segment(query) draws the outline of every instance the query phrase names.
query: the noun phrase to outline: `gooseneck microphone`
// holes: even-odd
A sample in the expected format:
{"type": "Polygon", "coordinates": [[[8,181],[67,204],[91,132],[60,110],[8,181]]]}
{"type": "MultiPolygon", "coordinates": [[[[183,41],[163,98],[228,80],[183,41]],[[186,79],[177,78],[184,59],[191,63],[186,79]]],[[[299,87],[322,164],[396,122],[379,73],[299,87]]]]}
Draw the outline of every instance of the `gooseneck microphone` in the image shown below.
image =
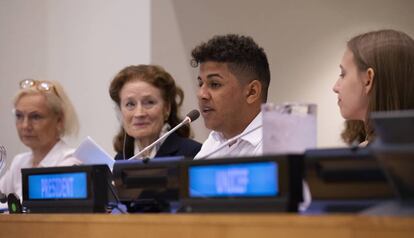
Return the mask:
{"type": "Polygon", "coordinates": [[[200,114],[201,113],[197,110],[195,109],[191,111],[186,115],[186,118],[182,121],[188,120],[188,123],[190,123],[194,121],[199,118],[200,114]]]}
{"type": "MultiPolygon", "coordinates": [[[[7,153],[6,152],[6,148],[2,145],[0,145],[0,174],[1,174],[5,166],[6,162],[7,153]]],[[[7,201],[7,195],[0,191],[0,202],[2,203],[6,203],[7,201]]]]}
{"type": "Polygon", "coordinates": [[[206,159],[212,155],[223,149],[225,147],[234,142],[240,138],[241,138],[255,131],[260,128],[262,128],[262,125],[259,125],[245,132],[235,136],[231,138],[218,147],[217,149],[209,153],[208,154],[198,158],[196,159],[206,159]]]}
{"type": "Polygon", "coordinates": [[[0,202],[3,203],[7,203],[7,195],[3,193],[0,191],[0,202]]]}
{"type": "Polygon", "coordinates": [[[0,145],[0,175],[2,171],[6,164],[7,154],[6,148],[2,145],[0,145]]]}
{"type": "Polygon", "coordinates": [[[194,109],[188,113],[182,122],[177,125],[162,136],[152,143],[136,154],[127,160],[131,160],[136,159],[144,153],[159,143],[164,139],[181,127],[186,124],[189,124],[194,121],[200,116],[200,112],[199,111],[194,109]]]}

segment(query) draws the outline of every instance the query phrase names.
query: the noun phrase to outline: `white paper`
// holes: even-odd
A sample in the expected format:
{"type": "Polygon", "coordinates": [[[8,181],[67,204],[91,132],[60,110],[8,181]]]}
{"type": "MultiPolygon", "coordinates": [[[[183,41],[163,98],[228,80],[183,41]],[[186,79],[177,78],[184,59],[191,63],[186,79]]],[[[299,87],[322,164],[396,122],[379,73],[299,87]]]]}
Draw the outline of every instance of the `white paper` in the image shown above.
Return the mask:
{"type": "Polygon", "coordinates": [[[107,164],[110,169],[112,170],[115,160],[102,148],[90,137],[88,136],[79,146],[74,153],[74,157],[75,157],[80,160],[84,164],[107,164]]]}

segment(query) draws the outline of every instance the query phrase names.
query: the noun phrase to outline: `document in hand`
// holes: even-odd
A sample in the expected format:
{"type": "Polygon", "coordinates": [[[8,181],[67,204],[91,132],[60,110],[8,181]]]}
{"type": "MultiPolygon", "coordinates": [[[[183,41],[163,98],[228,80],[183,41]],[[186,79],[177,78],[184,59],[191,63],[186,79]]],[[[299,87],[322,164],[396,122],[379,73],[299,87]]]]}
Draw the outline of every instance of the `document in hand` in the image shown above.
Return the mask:
{"type": "Polygon", "coordinates": [[[106,164],[112,170],[115,160],[101,147],[90,137],[88,136],[79,146],[74,153],[74,157],[75,157],[80,160],[84,164],[106,164]]]}

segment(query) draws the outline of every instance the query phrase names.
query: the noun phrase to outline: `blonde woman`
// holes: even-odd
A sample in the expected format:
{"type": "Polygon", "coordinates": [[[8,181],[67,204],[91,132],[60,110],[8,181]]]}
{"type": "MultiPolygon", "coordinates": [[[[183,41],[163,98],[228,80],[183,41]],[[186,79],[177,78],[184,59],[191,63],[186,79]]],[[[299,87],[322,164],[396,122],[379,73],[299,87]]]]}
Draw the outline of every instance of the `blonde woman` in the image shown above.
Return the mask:
{"type": "Polygon", "coordinates": [[[14,157],[8,170],[0,180],[0,192],[7,194],[14,193],[22,198],[21,168],[28,168],[62,166],[67,166],[81,163],[76,158],[72,157],[73,150],[61,139],[65,136],[77,134],[78,128],[78,120],[74,109],[71,103],[63,89],[58,82],[28,79],[20,82],[20,89],[15,96],[13,113],[15,117],[15,125],[21,142],[29,148],[29,152],[19,154],[14,157]]]}

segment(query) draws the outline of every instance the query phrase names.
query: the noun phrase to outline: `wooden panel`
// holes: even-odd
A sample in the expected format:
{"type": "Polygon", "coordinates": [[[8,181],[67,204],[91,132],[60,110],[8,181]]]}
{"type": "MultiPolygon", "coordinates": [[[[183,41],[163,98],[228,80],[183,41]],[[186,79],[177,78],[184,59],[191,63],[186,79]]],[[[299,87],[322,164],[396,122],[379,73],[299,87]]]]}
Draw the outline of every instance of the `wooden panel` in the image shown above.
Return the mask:
{"type": "Polygon", "coordinates": [[[32,214],[28,215],[0,215],[0,237],[54,237],[61,237],[65,238],[76,237],[98,237],[102,238],[109,237],[113,238],[132,237],[154,237],[169,238],[173,237],[186,238],[201,237],[238,238],[251,237],[255,238],[280,237],[299,237],[316,238],[333,237],[338,238],[371,237],[379,238],[388,237],[414,237],[414,217],[407,218],[395,217],[377,217],[342,215],[318,216],[305,216],[285,214],[177,214],[124,215],[92,214],[88,215],[80,214],[67,214],[45,215],[32,214]]]}

